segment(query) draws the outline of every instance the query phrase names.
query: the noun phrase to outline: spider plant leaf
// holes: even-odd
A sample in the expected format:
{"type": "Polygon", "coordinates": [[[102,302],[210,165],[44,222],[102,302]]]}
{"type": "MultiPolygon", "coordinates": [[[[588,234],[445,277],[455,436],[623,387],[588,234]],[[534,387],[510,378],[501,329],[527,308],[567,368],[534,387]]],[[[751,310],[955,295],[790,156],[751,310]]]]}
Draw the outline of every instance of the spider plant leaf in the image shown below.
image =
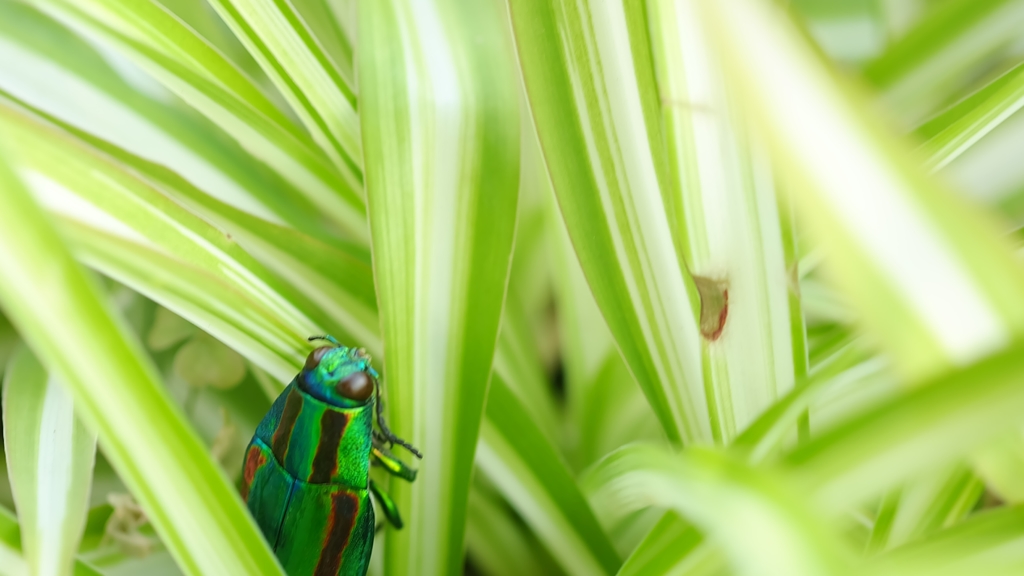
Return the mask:
{"type": "Polygon", "coordinates": [[[956,365],[964,366],[1008,344],[1024,326],[1024,303],[1014,295],[1024,289],[1024,273],[989,218],[924,175],[924,169],[873,119],[867,117],[852,91],[843,89],[817,59],[782,12],[773,7],[743,0],[701,3],[702,12],[735,87],[742,88],[742,103],[763,134],[808,226],[830,252],[827,262],[832,276],[904,376],[913,381],[956,365]]]}
{"type": "Polygon", "coordinates": [[[519,104],[512,49],[496,3],[392,0],[359,4],[358,68],[364,157],[376,283],[385,350],[391,427],[425,452],[417,483],[394,487],[393,497],[411,519],[403,531],[388,531],[384,574],[449,574],[461,568],[468,489],[511,258],[518,188],[520,139],[519,104]]]}
{"type": "Polygon", "coordinates": [[[780,479],[754,469],[727,455],[700,448],[692,448],[678,455],[649,445],[638,444],[623,448],[609,455],[586,474],[582,483],[596,509],[607,515],[621,515],[640,507],[655,506],[671,509],[684,516],[719,543],[729,564],[737,574],[821,575],[850,573],[850,563],[845,550],[816,514],[780,479]]]}
{"type": "Polygon", "coordinates": [[[62,383],[49,376],[33,355],[23,347],[14,357],[5,373],[3,397],[4,444],[9,474],[21,524],[21,543],[25,560],[33,574],[71,575],[75,556],[86,520],[96,448],[96,434],[85,427],[75,415],[74,401],[62,383]]]}
{"type": "Polygon", "coordinates": [[[952,464],[986,442],[999,438],[1023,422],[1021,415],[1024,411],[1024,389],[1019,385],[1024,373],[1024,345],[1016,341],[1012,346],[971,365],[936,377],[839,425],[789,453],[783,460],[794,473],[796,485],[815,494],[814,499],[827,511],[845,510],[917,476],[940,470],[942,466],[952,464]]]}
{"type": "Polygon", "coordinates": [[[522,403],[499,375],[493,377],[487,408],[487,417],[483,424],[477,458],[479,468],[519,512],[564,571],[569,574],[615,574],[621,562],[611,543],[576,483],[564,461],[526,410],[522,403]]]}
{"type": "Polygon", "coordinates": [[[509,6],[519,59],[534,121],[565,223],[595,298],[627,362],[672,442],[711,440],[712,433],[700,368],[699,299],[697,288],[674,250],[671,225],[660,193],[667,175],[657,119],[657,93],[645,40],[642,3],[577,3],[513,0],[509,6]]]}
{"type": "Polygon", "coordinates": [[[271,79],[317,143],[347,180],[362,181],[362,157],[355,89],[351,77],[346,78],[299,12],[292,3],[272,0],[211,0],[211,4],[271,79]]]}
{"type": "Polygon", "coordinates": [[[934,7],[909,31],[863,68],[864,78],[881,91],[880,99],[910,126],[916,124],[950,101],[973,80],[970,70],[986,62],[990,66],[1015,38],[1024,18],[1024,5],[1014,0],[957,0],[934,7]]]}
{"type": "MultiPolygon", "coordinates": [[[[265,96],[255,84],[206,41],[154,1],[90,0],[88,4],[58,0],[39,0],[39,6],[70,24],[83,36],[110,49],[120,57],[127,58],[140,70],[202,114],[237,142],[246,152],[268,166],[277,177],[286,182],[307,202],[318,209],[320,217],[327,218],[345,233],[364,242],[367,236],[361,178],[357,172],[340,172],[309,135],[296,126],[265,96]]],[[[111,126],[101,124],[87,128],[104,138],[111,126]]],[[[81,121],[85,114],[75,114],[74,121],[81,121]]],[[[266,196],[282,201],[282,194],[266,196]]],[[[121,141],[113,141],[123,147],[132,148],[121,141]]],[[[193,136],[188,143],[197,146],[193,136]]]]}
{"type": "Polygon", "coordinates": [[[13,323],[44,364],[66,385],[84,422],[96,432],[106,455],[142,506],[185,574],[281,575],[280,566],[241,501],[206,448],[171,401],[149,359],[144,356],[141,346],[127,335],[123,322],[113,315],[95,283],[74,260],[46,216],[15,175],[7,159],[13,155],[9,140],[4,141],[4,159],[0,164],[0,246],[9,247],[0,251],[0,301],[13,323]]]}

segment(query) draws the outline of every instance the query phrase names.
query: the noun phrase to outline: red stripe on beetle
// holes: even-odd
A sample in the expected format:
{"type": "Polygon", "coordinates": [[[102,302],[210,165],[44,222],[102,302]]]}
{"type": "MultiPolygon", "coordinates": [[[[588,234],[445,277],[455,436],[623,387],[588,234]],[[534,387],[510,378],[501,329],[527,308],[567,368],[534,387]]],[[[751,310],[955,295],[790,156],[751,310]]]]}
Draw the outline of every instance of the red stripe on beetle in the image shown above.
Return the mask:
{"type": "Polygon", "coordinates": [[[350,414],[328,409],[323,414],[320,421],[321,429],[319,441],[311,467],[311,471],[308,481],[312,483],[328,483],[338,470],[338,450],[341,439],[350,421],[350,414]]]}
{"type": "Polygon", "coordinates": [[[331,510],[319,560],[312,576],[337,576],[340,569],[343,555],[350,538],[360,506],[358,494],[340,491],[331,495],[331,510]]]}
{"type": "Polygon", "coordinates": [[[281,419],[272,437],[272,451],[280,464],[284,466],[292,434],[303,405],[302,395],[293,388],[287,398],[281,419]]]}
{"type": "Polygon", "coordinates": [[[257,472],[266,462],[266,458],[261,449],[256,445],[252,445],[247,452],[243,472],[243,482],[241,490],[241,495],[244,501],[248,501],[249,490],[257,472]]]}

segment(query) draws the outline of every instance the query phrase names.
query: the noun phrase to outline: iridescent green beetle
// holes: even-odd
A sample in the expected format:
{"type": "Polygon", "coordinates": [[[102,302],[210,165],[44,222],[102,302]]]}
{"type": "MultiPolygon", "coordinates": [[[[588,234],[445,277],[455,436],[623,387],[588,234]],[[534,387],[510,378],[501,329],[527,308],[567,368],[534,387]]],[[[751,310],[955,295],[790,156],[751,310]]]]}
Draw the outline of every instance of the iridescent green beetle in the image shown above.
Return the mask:
{"type": "Polygon", "coordinates": [[[343,347],[331,336],[310,337],[331,343],[311,351],[301,371],[283,391],[259,425],[247,449],[243,465],[242,496],[289,576],[363,576],[367,570],[376,526],[370,492],[391,524],[400,529],[403,524],[392,500],[368,476],[372,463],[407,481],[413,481],[417,472],[393,456],[387,449],[397,443],[421,458],[417,450],[391,433],[383,420],[378,377],[364,349],[343,347]]]}

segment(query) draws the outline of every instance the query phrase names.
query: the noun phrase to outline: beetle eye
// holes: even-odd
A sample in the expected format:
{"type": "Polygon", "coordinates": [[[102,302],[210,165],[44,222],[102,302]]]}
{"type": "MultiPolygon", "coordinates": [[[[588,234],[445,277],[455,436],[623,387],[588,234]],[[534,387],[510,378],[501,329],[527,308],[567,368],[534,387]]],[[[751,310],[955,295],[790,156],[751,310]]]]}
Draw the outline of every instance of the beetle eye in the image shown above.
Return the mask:
{"type": "Polygon", "coordinates": [[[365,372],[360,371],[351,374],[339,382],[336,386],[336,390],[344,397],[352,400],[361,401],[366,401],[373,394],[374,385],[372,377],[365,372]]]}
{"type": "Polygon", "coordinates": [[[306,372],[315,369],[319,364],[324,355],[334,347],[326,346],[324,347],[320,347],[315,349],[308,355],[303,368],[306,372]]]}

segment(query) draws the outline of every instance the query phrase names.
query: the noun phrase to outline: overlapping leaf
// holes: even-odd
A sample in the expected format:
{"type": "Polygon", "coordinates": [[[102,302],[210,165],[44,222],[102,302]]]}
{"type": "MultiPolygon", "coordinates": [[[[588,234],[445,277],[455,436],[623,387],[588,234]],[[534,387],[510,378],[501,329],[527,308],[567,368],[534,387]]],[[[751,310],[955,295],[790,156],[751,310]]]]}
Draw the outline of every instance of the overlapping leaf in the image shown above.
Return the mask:
{"type": "MultiPolygon", "coordinates": [[[[287,182],[318,210],[320,216],[358,240],[366,240],[365,211],[359,175],[340,171],[309,136],[293,124],[247,76],[208,43],[154,1],[91,0],[86,4],[61,0],[35,0],[38,5],[72,23],[84,34],[132,61],[143,71],[213,122],[250,154],[270,167],[280,179],[287,182]]],[[[76,114],[73,121],[80,121],[89,114],[76,114]]],[[[269,195],[280,201],[284,195],[269,195]]],[[[302,221],[293,221],[298,226],[303,226],[302,221]]],[[[316,225],[315,219],[305,225],[316,225]]]]}
{"type": "Polygon", "coordinates": [[[3,409],[4,442],[8,468],[22,529],[22,545],[31,573],[57,576],[71,574],[75,556],[85,523],[96,448],[96,436],[83,425],[75,415],[74,404],[69,393],[60,382],[50,378],[32,354],[24,349],[13,359],[4,376],[3,409]]]}
{"type": "Polygon", "coordinates": [[[229,483],[168,397],[149,361],[141,355],[141,347],[126,335],[122,322],[115,320],[95,284],[72,259],[50,223],[15,176],[7,160],[11,154],[9,140],[4,140],[5,161],[0,162],[0,233],[4,246],[19,246],[18,251],[0,251],[0,302],[29,345],[68,387],[84,420],[96,430],[109,460],[117,467],[121,477],[148,511],[151,520],[186,574],[282,574],[276,560],[229,483]]]}
{"type": "Polygon", "coordinates": [[[840,544],[815,515],[789,489],[767,474],[760,473],[721,454],[694,448],[677,455],[645,445],[636,445],[614,452],[587,474],[583,485],[599,510],[619,516],[639,507],[655,505],[675,510],[715,537],[733,568],[738,574],[818,575],[845,574],[849,572],[849,560],[840,544]]]}
{"type": "Polygon", "coordinates": [[[487,407],[487,418],[482,427],[477,459],[480,468],[524,518],[565,572],[569,574],[615,574],[620,562],[611,544],[576,484],[565,462],[544,437],[543,432],[530,417],[522,403],[497,373],[493,380],[487,407]]]}
{"type": "Polygon", "coordinates": [[[469,482],[511,256],[518,184],[520,137],[513,55],[496,4],[486,3],[389,1],[360,4],[358,64],[363,145],[377,288],[387,362],[391,427],[426,453],[416,484],[393,486],[397,504],[412,518],[404,531],[388,533],[386,574],[445,574],[457,571],[461,564],[469,482]]]}

